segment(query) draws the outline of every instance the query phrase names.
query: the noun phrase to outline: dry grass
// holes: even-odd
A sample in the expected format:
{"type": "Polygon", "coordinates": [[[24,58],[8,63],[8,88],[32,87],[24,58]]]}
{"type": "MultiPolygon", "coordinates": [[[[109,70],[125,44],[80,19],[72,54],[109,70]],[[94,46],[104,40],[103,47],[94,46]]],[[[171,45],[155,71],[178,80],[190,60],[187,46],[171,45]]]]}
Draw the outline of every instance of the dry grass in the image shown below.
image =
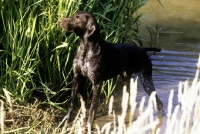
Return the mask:
{"type": "MultiPolygon", "coordinates": [[[[174,95],[174,90],[171,90],[169,97],[167,112],[166,122],[166,126],[161,133],[160,127],[162,120],[157,117],[153,112],[156,111],[155,98],[155,92],[151,95],[148,102],[148,106],[144,107],[145,97],[142,98],[140,104],[137,109],[139,110],[140,114],[136,120],[132,120],[135,111],[138,104],[136,101],[137,90],[137,81],[135,82],[131,81],[131,88],[129,94],[125,86],[123,90],[122,108],[122,112],[120,115],[116,115],[114,110],[112,110],[114,97],[111,97],[110,100],[108,114],[114,119],[110,122],[107,122],[104,126],[100,128],[98,124],[94,124],[94,128],[88,127],[87,134],[93,133],[98,134],[104,133],[107,134],[138,134],[153,133],[158,134],[162,133],[169,134],[197,134],[200,130],[200,118],[199,114],[200,108],[200,95],[199,97],[200,89],[200,81],[198,80],[200,65],[200,57],[197,66],[197,71],[194,80],[190,86],[188,81],[182,82],[179,83],[178,96],[178,103],[172,111],[172,102],[174,95]],[[129,122],[125,124],[125,116],[129,116],[129,122]],[[131,112],[127,115],[127,110],[128,108],[131,112]]],[[[39,107],[39,102],[37,101],[33,104],[24,106],[14,105],[10,96],[6,89],[3,90],[7,99],[7,102],[0,101],[0,113],[0,119],[1,133],[67,133],[73,133],[80,134],[84,131],[82,126],[83,122],[83,118],[87,115],[86,114],[85,104],[81,97],[81,107],[71,127],[66,129],[62,128],[64,121],[64,114],[58,110],[54,110],[48,109],[44,110],[39,107]],[[6,108],[4,107],[6,102],[6,108]]]]}
{"type": "Polygon", "coordinates": [[[56,109],[53,110],[49,109],[42,109],[40,106],[40,102],[36,100],[34,104],[31,104],[13,105],[12,111],[11,111],[4,109],[3,105],[3,101],[1,104],[1,113],[0,117],[1,121],[1,133],[46,133],[57,133],[61,132],[61,128],[58,127],[59,123],[62,119],[64,115],[63,112],[60,111],[56,109]]]}

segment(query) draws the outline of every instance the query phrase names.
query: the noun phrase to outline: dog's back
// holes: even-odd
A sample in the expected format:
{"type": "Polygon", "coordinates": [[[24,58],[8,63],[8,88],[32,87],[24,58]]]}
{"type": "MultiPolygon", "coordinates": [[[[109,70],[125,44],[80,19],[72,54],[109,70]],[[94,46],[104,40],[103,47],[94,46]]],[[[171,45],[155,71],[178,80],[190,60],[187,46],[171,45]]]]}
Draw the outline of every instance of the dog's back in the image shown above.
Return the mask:
{"type": "Polygon", "coordinates": [[[102,48],[101,52],[102,56],[101,61],[101,69],[103,69],[102,72],[106,78],[105,79],[111,78],[125,71],[131,75],[133,73],[137,73],[141,71],[143,69],[144,65],[151,68],[151,62],[145,50],[142,48],[134,44],[118,43],[114,44],[106,43],[105,42],[104,47],[100,47],[102,48]]]}

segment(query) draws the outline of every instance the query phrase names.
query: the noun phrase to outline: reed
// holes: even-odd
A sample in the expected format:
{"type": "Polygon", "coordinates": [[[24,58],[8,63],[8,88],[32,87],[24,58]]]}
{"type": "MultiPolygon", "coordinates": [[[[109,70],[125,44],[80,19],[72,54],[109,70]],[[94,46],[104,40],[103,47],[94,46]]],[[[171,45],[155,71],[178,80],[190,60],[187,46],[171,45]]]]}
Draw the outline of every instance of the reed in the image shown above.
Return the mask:
{"type": "MultiPolygon", "coordinates": [[[[160,133],[169,134],[169,133],[174,134],[180,133],[183,134],[195,134],[199,132],[200,120],[199,114],[200,106],[199,107],[200,99],[200,82],[198,76],[199,76],[200,62],[200,57],[197,66],[197,71],[194,79],[190,85],[188,81],[182,82],[179,83],[178,93],[177,95],[179,103],[175,106],[172,105],[173,101],[174,94],[174,90],[171,90],[169,97],[167,112],[166,116],[162,117],[165,119],[159,119],[156,113],[155,96],[156,92],[152,93],[148,101],[148,105],[144,105],[145,97],[142,98],[140,102],[136,101],[137,91],[137,79],[134,83],[131,79],[131,87],[128,93],[126,87],[123,88],[122,104],[121,107],[122,111],[121,114],[116,115],[114,110],[112,108],[114,97],[112,96],[110,100],[108,116],[112,117],[112,119],[101,127],[94,123],[94,128],[88,128],[87,133],[90,134],[103,134],[101,133],[109,134],[107,133],[116,134],[142,134],[149,133],[162,134],[160,133]],[[166,122],[165,126],[160,128],[162,121],[166,122]],[[126,122],[125,117],[128,116],[129,120],[130,121],[126,122]],[[134,116],[139,110],[139,116],[134,116]]],[[[21,133],[26,132],[33,133],[63,133],[80,134],[86,129],[83,129],[83,120],[86,115],[85,101],[80,96],[81,107],[76,116],[70,128],[61,128],[65,121],[53,122],[52,117],[55,113],[55,111],[48,112],[46,111],[42,111],[37,107],[38,103],[37,101],[34,105],[25,107],[21,106],[17,106],[17,110],[15,104],[9,104],[9,107],[13,110],[6,111],[4,106],[6,102],[1,101],[0,110],[1,111],[0,118],[1,133],[21,133]],[[18,119],[19,118],[24,121],[24,116],[18,111],[22,111],[26,109],[25,114],[29,113],[26,111],[32,111],[25,117],[29,117],[28,118],[25,125],[20,123],[18,119]],[[19,117],[17,118],[15,117],[8,121],[8,115],[17,113],[19,117]],[[41,117],[37,117],[33,111],[37,111],[36,113],[42,115],[41,117]],[[10,124],[9,121],[13,124],[8,128],[6,125],[10,124]],[[15,121],[20,125],[16,127],[15,121]],[[33,118],[37,118],[34,121],[33,118]]],[[[6,96],[7,102],[12,103],[14,102],[11,99],[9,92],[6,96]]],[[[5,88],[3,92],[8,92],[5,88]]]]}

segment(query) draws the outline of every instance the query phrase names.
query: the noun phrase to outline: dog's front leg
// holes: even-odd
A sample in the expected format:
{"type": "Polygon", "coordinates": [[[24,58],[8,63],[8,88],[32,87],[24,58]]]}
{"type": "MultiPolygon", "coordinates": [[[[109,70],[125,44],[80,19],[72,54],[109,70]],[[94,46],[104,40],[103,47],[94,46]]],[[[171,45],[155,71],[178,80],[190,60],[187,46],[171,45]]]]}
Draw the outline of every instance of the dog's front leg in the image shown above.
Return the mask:
{"type": "Polygon", "coordinates": [[[94,84],[93,95],[91,104],[90,108],[89,113],[87,124],[88,128],[91,127],[92,124],[95,117],[96,112],[98,105],[100,97],[101,90],[102,84],[104,82],[100,81],[94,84]]]}
{"type": "Polygon", "coordinates": [[[74,105],[74,101],[78,91],[79,85],[79,79],[80,75],[75,73],[74,74],[73,81],[71,93],[70,99],[70,103],[68,108],[68,112],[66,118],[65,126],[67,126],[71,117],[71,116],[73,109],[74,105]]]}

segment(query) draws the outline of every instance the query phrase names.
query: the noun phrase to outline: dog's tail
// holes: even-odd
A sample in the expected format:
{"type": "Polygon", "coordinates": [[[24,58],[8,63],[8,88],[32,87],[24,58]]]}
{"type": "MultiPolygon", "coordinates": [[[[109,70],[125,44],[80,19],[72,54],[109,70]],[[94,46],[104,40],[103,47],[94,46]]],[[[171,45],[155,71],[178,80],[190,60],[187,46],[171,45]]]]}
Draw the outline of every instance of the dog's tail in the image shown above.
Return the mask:
{"type": "Polygon", "coordinates": [[[147,52],[150,51],[157,52],[161,52],[161,49],[160,48],[152,47],[146,47],[142,48],[147,52]]]}

